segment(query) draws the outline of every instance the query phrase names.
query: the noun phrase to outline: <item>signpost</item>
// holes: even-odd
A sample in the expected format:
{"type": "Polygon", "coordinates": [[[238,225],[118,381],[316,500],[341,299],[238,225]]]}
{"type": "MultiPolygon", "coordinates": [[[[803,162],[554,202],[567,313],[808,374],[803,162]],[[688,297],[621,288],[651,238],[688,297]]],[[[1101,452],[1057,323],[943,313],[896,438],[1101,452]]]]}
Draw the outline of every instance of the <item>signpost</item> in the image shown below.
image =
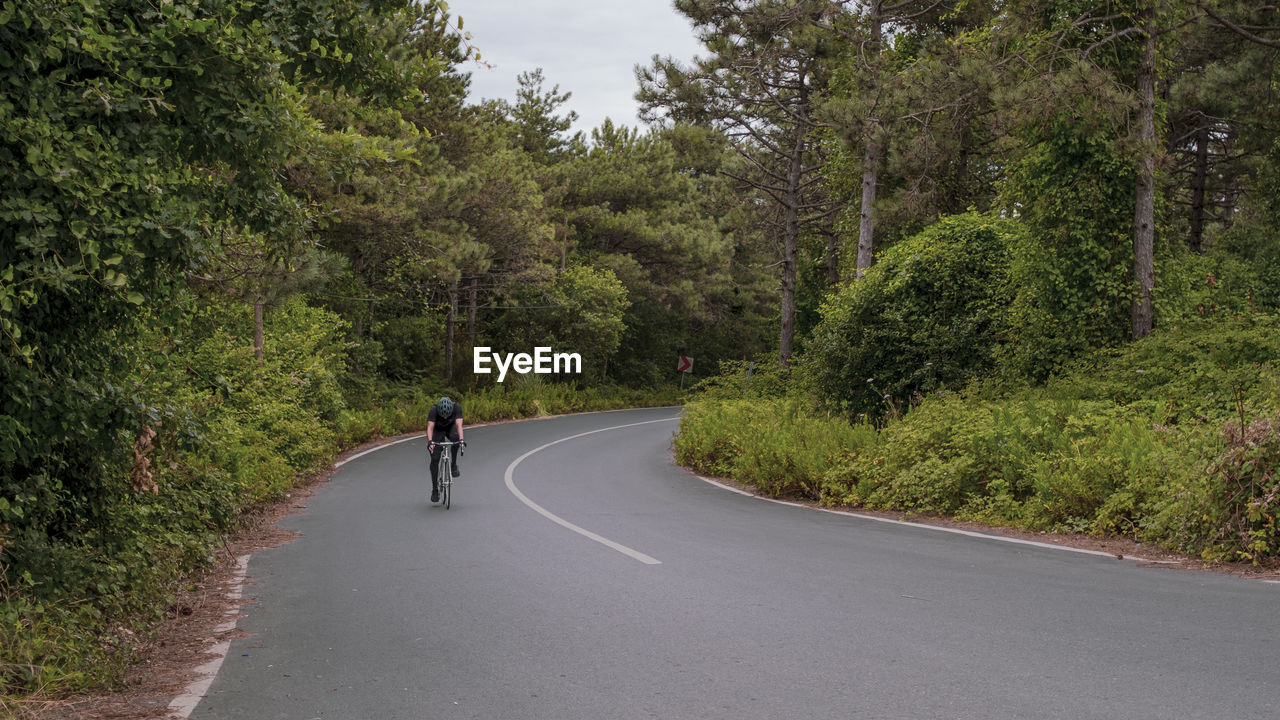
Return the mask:
{"type": "Polygon", "coordinates": [[[680,388],[683,389],[685,375],[691,372],[693,363],[693,359],[689,357],[681,355],[678,360],[677,370],[681,375],[681,381],[680,388]]]}

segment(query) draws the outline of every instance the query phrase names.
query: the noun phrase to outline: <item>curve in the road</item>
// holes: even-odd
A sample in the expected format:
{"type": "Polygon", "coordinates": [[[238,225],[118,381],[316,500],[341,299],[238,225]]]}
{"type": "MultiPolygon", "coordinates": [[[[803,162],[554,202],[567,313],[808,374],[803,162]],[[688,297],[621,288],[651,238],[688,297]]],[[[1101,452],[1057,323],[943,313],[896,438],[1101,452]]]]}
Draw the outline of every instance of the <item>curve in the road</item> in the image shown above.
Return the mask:
{"type": "Polygon", "coordinates": [[[227,660],[191,717],[200,720],[296,720],[313,717],[419,719],[630,720],[635,717],[841,720],[860,716],[886,720],[1101,720],[1121,713],[1136,720],[1194,717],[1273,718],[1277,635],[1274,589],[1207,574],[1161,572],[988,536],[967,537],[935,529],[754,503],[691,480],[670,458],[672,408],[601,417],[568,417],[487,427],[477,438],[488,450],[468,459],[462,503],[449,512],[429,503],[424,441],[388,444],[378,456],[347,464],[286,526],[301,539],[252,558],[256,605],[242,617],[227,660]],[[586,527],[663,561],[650,566],[587,533],[563,530],[586,527]]]}
{"type": "Polygon", "coordinates": [[[504,477],[506,486],[521,502],[541,515],[561,526],[634,559],[649,565],[658,565],[662,562],[651,556],[621,544],[567,521],[533,501],[518,488],[514,481],[514,470],[522,461],[535,454],[552,446],[589,435],[642,425],[679,420],[675,417],[619,425],[589,431],[558,439],[533,449],[516,458],[505,470],[504,477]]]}

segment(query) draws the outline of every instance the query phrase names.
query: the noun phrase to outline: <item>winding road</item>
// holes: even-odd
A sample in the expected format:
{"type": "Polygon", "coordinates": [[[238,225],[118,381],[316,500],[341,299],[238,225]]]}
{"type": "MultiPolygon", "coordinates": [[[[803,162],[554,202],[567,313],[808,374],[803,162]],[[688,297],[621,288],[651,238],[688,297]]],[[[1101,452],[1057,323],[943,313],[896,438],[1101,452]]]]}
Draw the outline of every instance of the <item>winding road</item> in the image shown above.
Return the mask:
{"type": "Polygon", "coordinates": [[[1215,574],[1145,568],[1128,561],[763,502],[702,481],[673,465],[670,446],[679,410],[668,408],[579,415],[467,429],[468,448],[451,510],[429,504],[424,439],[402,442],[350,460],[283,526],[301,532],[300,539],[251,557],[247,604],[224,664],[190,717],[200,720],[444,720],[452,718],[515,720],[873,718],[1274,719],[1280,707],[1280,586],[1215,574]]]}

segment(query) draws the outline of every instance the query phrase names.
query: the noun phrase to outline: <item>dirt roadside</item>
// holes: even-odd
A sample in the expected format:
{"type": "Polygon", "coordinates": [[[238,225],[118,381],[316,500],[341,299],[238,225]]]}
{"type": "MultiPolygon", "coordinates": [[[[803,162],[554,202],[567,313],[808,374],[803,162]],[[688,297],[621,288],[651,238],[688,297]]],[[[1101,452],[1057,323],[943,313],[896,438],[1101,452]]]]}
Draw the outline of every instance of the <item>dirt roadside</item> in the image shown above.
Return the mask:
{"type": "MultiPolygon", "coordinates": [[[[139,640],[134,649],[138,661],[126,674],[120,687],[104,692],[55,698],[36,698],[14,709],[14,720],[172,720],[183,716],[169,712],[170,703],[185,692],[189,684],[199,679],[198,667],[218,657],[210,652],[218,643],[244,636],[239,630],[225,628],[227,621],[239,619],[241,609],[254,603],[253,578],[247,578],[241,597],[234,597],[239,578],[238,558],[278,546],[296,538],[298,534],[281,529],[277,523],[288,516],[305,510],[310,497],[337,470],[336,465],[325,472],[302,480],[282,501],[257,506],[245,513],[240,530],[224,539],[213,564],[198,575],[186,579],[163,618],[148,637],[139,640]]],[[[369,442],[340,454],[335,463],[374,447],[422,434],[413,433],[369,442]]]]}
{"type": "MultiPolygon", "coordinates": [[[[169,712],[169,704],[200,676],[195,669],[215,658],[208,652],[218,643],[244,636],[238,630],[225,628],[225,624],[253,602],[252,577],[248,578],[242,599],[228,596],[237,582],[237,561],[239,557],[278,546],[295,538],[296,534],[279,528],[279,520],[306,509],[310,496],[335,472],[336,468],[302,481],[283,501],[257,507],[247,514],[241,530],[227,539],[217,554],[217,562],[198,577],[189,578],[155,631],[136,645],[137,663],[126,675],[121,686],[114,691],[58,698],[37,698],[13,710],[15,720],[172,720],[182,717],[169,712]]],[[[1101,538],[1070,534],[1034,533],[956,521],[942,517],[870,511],[848,508],[850,512],[914,523],[929,524],[1094,551],[1136,560],[1139,565],[1178,571],[1226,573],[1253,579],[1280,580],[1280,559],[1264,567],[1236,563],[1207,566],[1197,558],[1172,553],[1125,538],[1101,538]]],[[[372,441],[341,454],[338,462],[371,448],[421,435],[414,433],[372,441]]],[[[753,496],[759,496],[751,487],[724,478],[703,478],[753,496]]],[[[788,503],[819,509],[818,503],[787,498],[788,503]]]]}

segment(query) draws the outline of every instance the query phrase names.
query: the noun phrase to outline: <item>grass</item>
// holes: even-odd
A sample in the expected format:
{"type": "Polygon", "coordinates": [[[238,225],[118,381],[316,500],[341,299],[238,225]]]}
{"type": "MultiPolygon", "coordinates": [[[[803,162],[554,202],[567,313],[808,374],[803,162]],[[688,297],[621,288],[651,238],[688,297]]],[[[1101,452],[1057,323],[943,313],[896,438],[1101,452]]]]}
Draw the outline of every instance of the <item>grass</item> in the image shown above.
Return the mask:
{"type": "Polygon", "coordinates": [[[678,461],[696,470],[754,485],[767,495],[804,497],[833,506],[934,513],[1023,529],[1124,536],[1215,561],[1274,562],[1280,555],[1280,476],[1280,335],[1269,318],[1187,326],[1093,358],[1047,384],[977,383],[961,392],[934,392],[899,417],[892,415],[876,426],[813,409],[817,404],[797,392],[762,395],[736,391],[737,380],[709,384],[705,393],[689,401],[676,445],[678,461]]]}

